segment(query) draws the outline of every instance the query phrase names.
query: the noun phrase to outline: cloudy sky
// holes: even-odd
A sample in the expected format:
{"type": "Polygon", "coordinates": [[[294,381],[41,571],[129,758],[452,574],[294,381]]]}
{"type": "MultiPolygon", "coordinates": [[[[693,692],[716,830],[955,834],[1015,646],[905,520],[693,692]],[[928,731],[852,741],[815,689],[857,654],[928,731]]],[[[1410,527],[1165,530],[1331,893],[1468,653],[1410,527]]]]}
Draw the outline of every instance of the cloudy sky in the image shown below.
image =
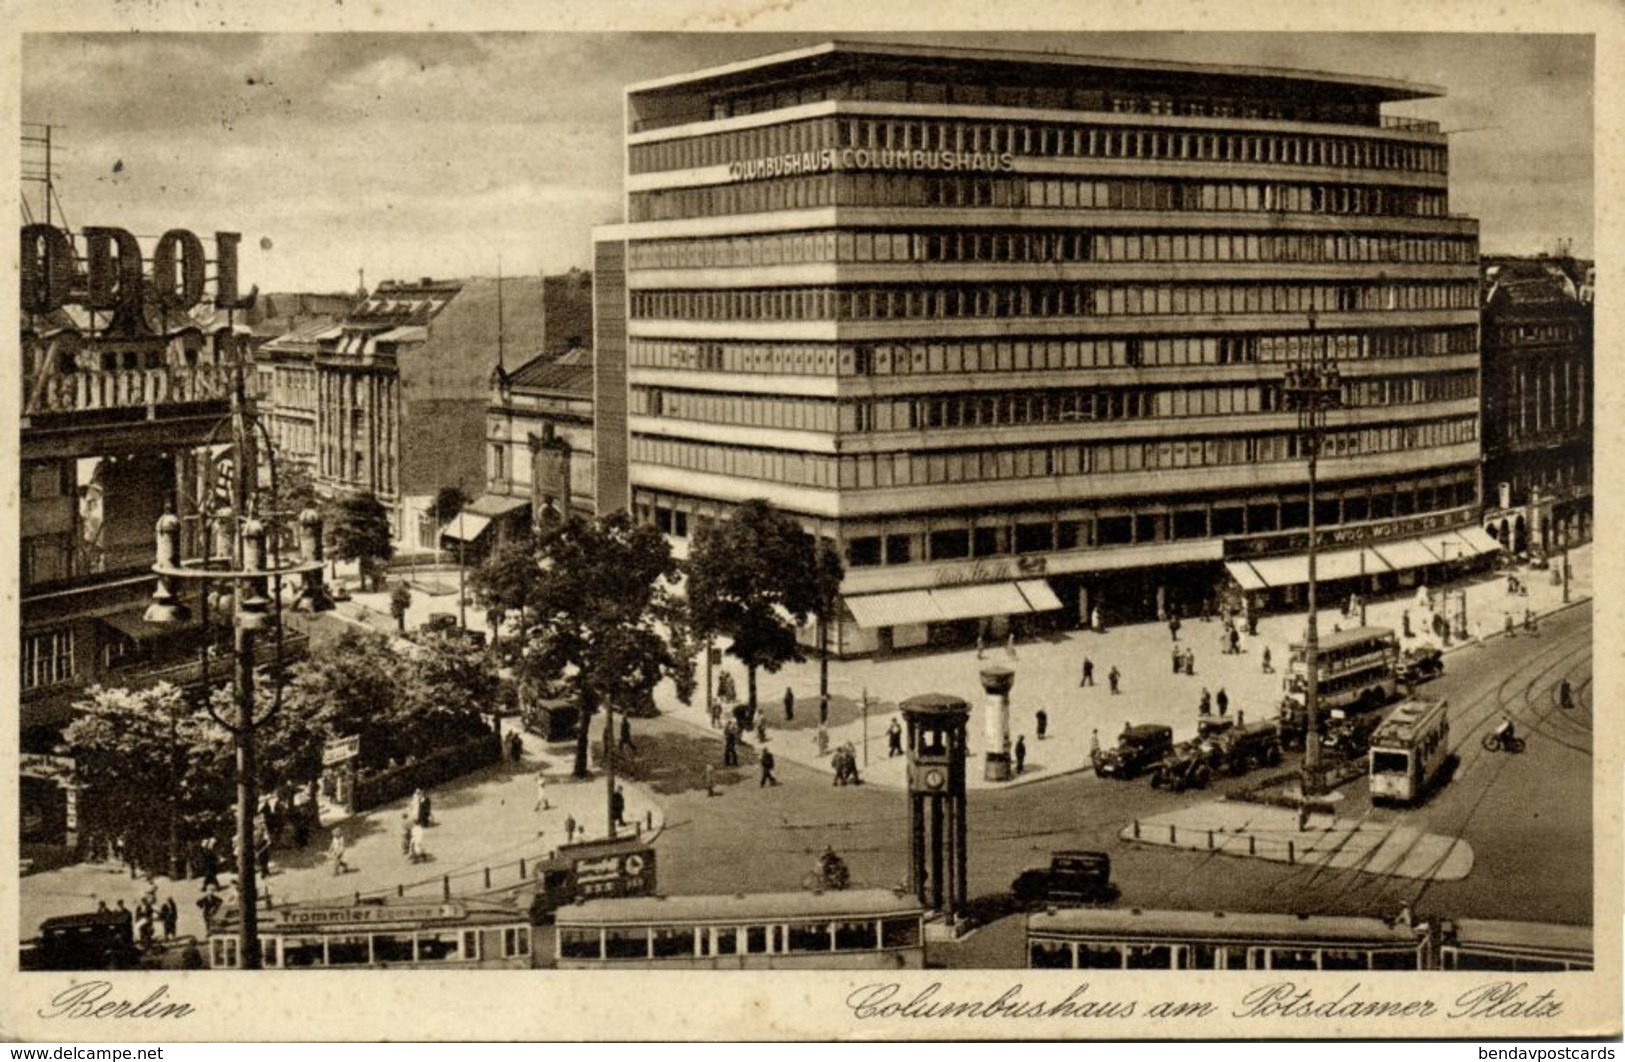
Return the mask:
{"type": "MultiPolygon", "coordinates": [[[[56,161],[60,194],[71,225],[114,224],[146,236],[172,227],[243,232],[242,277],[266,290],[337,290],[390,277],[493,274],[500,256],[509,275],[589,264],[591,226],[621,219],[621,89],[628,83],[829,39],[822,34],[142,34],[32,34],[23,38],[22,117],[65,127],[56,161]]],[[[1480,217],[1485,251],[1536,252],[1567,236],[1578,254],[1592,254],[1593,160],[1592,38],[1557,35],[1006,33],[886,36],[890,39],[1211,62],[1243,62],[1374,75],[1437,84],[1445,98],[1390,106],[1388,111],[1435,119],[1452,133],[1451,210],[1480,217]]]]}

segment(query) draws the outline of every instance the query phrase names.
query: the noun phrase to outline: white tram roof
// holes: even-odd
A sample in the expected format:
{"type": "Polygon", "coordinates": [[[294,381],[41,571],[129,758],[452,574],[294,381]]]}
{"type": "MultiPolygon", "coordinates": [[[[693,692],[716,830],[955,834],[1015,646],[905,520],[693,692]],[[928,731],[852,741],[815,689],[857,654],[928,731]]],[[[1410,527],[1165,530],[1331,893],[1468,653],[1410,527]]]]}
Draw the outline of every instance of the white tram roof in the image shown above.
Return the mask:
{"type": "MultiPolygon", "coordinates": [[[[1318,636],[1317,649],[1322,652],[1375,639],[1394,639],[1395,631],[1391,628],[1376,626],[1363,626],[1318,636]]],[[[1303,641],[1293,641],[1288,648],[1293,652],[1302,652],[1305,648],[1303,641]]]]}
{"type": "Polygon", "coordinates": [[[1452,921],[1455,941],[1460,946],[1524,949],[1534,948],[1591,955],[1594,949],[1592,926],[1586,925],[1472,919],[1457,919],[1452,921]]]}
{"type": "Polygon", "coordinates": [[[1091,935],[1107,938],[1120,935],[1126,938],[1211,939],[1242,941],[1269,941],[1305,946],[1317,943],[1366,943],[1417,944],[1420,938],[1416,930],[1399,923],[1391,923],[1376,917],[1211,911],[1069,908],[1029,914],[1027,924],[1028,934],[1091,935]]]}
{"type": "Polygon", "coordinates": [[[1370,741],[1371,745],[1401,744],[1414,740],[1419,732],[1425,729],[1448,704],[1444,699],[1427,697],[1413,697],[1404,701],[1390,711],[1373,733],[1370,741]]]}
{"type": "Polygon", "coordinates": [[[562,927],[574,925],[648,925],[669,923],[708,922],[734,924],[753,922],[776,922],[807,918],[910,916],[922,914],[923,909],[911,893],[880,888],[816,892],[746,893],[709,895],[655,896],[594,899],[562,907],[556,913],[556,923],[562,927]]]}

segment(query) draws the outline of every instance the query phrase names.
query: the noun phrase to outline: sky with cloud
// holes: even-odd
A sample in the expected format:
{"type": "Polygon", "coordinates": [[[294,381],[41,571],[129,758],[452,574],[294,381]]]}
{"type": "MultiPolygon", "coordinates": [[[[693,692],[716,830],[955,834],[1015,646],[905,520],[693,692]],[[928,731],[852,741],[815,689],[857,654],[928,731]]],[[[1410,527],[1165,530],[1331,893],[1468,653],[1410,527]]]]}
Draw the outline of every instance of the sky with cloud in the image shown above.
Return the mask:
{"type": "MultiPolygon", "coordinates": [[[[147,236],[175,227],[243,233],[242,277],[266,290],[339,290],[389,277],[483,275],[551,272],[590,264],[590,227],[622,219],[622,89],[630,83],[829,39],[830,34],[493,33],[489,34],[140,34],[34,34],[23,37],[22,117],[58,125],[57,186],[71,225],[113,224],[147,236]]],[[[1484,250],[1522,253],[1548,249],[1565,236],[1580,255],[1592,254],[1594,57],[1591,37],[1548,35],[1049,33],[888,34],[884,39],[1208,62],[1234,62],[1354,73],[1424,82],[1445,88],[1445,98],[1389,106],[1389,112],[1435,119],[1451,132],[1451,211],[1479,216],[1484,250]]]]}

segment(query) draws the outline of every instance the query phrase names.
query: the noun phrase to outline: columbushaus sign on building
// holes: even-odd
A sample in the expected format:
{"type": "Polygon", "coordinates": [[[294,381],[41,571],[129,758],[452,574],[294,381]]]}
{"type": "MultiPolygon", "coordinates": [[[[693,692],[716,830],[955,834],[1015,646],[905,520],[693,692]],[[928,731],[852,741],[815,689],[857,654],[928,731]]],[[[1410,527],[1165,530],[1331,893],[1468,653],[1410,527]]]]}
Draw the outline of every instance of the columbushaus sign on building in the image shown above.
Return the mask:
{"type": "Polygon", "coordinates": [[[1014,171],[1015,157],[1010,153],[847,148],[827,149],[775,155],[729,163],[728,172],[730,180],[748,180],[818,173],[836,170],[868,169],[1003,172],[1014,171]]]}

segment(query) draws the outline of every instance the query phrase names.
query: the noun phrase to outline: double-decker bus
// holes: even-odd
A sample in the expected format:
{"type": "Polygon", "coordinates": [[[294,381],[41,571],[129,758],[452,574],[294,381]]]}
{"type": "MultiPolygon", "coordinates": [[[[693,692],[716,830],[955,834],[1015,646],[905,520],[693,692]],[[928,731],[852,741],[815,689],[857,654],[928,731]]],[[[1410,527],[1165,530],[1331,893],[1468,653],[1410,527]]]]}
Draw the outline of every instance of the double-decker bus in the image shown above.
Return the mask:
{"type": "Polygon", "coordinates": [[[1412,803],[1423,797],[1437,779],[1449,755],[1448,701],[1436,698],[1413,697],[1396,706],[1372,733],[1369,750],[1370,795],[1373,802],[1412,803]]]}
{"type": "Polygon", "coordinates": [[[922,968],[924,964],[924,910],[911,893],[870,888],[813,892],[638,897],[584,901],[556,911],[556,961],[561,969],[644,968],[746,969],[807,969],[922,968]]]}
{"type": "MultiPolygon", "coordinates": [[[[1373,710],[1393,701],[1398,694],[1399,641],[1393,629],[1373,626],[1332,633],[1320,639],[1316,653],[1317,699],[1321,712],[1353,713],[1373,710]]],[[[1295,748],[1302,746],[1307,725],[1305,706],[1308,676],[1305,645],[1296,642],[1290,646],[1290,656],[1283,682],[1284,696],[1281,709],[1281,730],[1284,743],[1295,748]]]]}
{"type": "Polygon", "coordinates": [[[1036,968],[1163,970],[1415,970],[1427,968],[1428,948],[1427,932],[1403,922],[1367,917],[1165,910],[1069,908],[1029,914],[1026,927],[1028,967],[1036,968]]]}

